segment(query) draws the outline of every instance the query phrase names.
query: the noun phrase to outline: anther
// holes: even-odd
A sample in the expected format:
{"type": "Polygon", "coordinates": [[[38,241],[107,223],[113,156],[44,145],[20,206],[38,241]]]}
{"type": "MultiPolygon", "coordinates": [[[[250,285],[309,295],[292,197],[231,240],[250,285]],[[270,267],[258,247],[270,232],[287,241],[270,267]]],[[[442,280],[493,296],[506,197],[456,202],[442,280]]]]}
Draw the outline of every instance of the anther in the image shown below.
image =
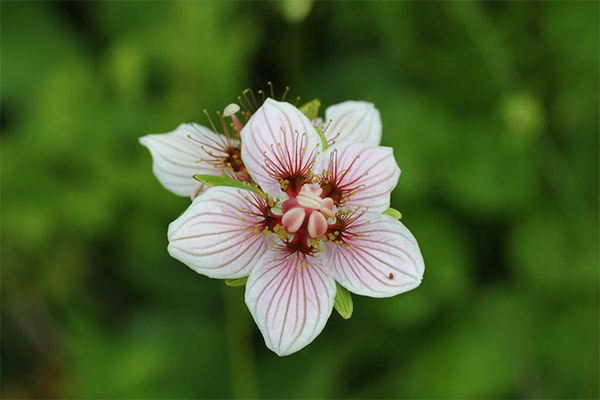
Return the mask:
{"type": "Polygon", "coordinates": [[[235,114],[240,111],[240,107],[236,104],[234,103],[230,103],[232,104],[227,105],[223,111],[223,116],[226,117],[231,117],[232,120],[238,132],[241,132],[243,125],[236,115],[235,114]]]}

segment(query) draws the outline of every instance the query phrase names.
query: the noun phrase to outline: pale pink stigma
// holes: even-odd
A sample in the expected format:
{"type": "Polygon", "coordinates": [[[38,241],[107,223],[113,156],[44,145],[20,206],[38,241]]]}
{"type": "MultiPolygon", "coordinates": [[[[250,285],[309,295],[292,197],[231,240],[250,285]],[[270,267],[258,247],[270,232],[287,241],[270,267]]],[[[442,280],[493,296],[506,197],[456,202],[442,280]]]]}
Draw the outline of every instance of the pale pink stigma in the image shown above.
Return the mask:
{"type": "Polygon", "coordinates": [[[305,218],[306,212],[302,207],[295,207],[290,210],[283,215],[282,219],[282,223],[284,227],[288,233],[295,233],[299,230],[303,223],[305,218]]]}
{"type": "Polygon", "coordinates": [[[323,214],[319,212],[314,212],[310,215],[307,227],[310,238],[314,238],[323,235],[327,230],[328,226],[327,221],[323,214]]]}
{"type": "Polygon", "coordinates": [[[333,210],[334,201],[330,198],[324,198],[320,197],[322,190],[320,187],[314,187],[309,184],[304,184],[296,197],[286,200],[282,206],[283,215],[282,224],[288,233],[292,234],[297,233],[307,235],[311,238],[316,238],[326,233],[328,227],[327,218],[332,218],[336,216],[333,210]]]}

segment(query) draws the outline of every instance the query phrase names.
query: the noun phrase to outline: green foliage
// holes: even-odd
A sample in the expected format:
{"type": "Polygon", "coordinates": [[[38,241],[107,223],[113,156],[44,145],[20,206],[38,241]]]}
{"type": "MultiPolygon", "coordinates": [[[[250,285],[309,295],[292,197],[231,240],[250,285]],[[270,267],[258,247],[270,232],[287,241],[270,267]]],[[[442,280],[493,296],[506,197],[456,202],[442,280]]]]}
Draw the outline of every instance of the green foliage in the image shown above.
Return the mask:
{"type": "Polygon", "coordinates": [[[395,209],[390,207],[385,211],[383,213],[391,216],[396,219],[400,220],[402,217],[402,216],[401,212],[395,209]]]}
{"type": "Polygon", "coordinates": [[[235,187],[243,189],[251,190],[255,190],[257,189],[256,185],[247,183],[242,181],[227,177],[220,176],[208,175],[197,174],[193,176],[194,179],[207,185],[211,187],[222,186],[235,187]]]}
{"type": "Polygon", "coordinates": [[[225,279],[224,282],[226,286],[233,287],[241,287],[245,286],[248,279],[248,277],[242,277],[244,278],[230,279],[225,279]]]}
{"type": "MultiPolygon", "coordinates": [[[[4,2],[2,6],[1,131],[2,387],[4,398],[598,398],[599,306],[598,212],[599,6],[597,2],[353,2],[110,2],[4,2]],[[328,106],[348,99],[373,101],[382,114],[384,146],[391,146],[403,174],[392,196],[392,208],[402,210],[402,221],[418,239],[427,266],[422,286],[410,292],[387,300],[350,296],[356,314],[350,319],[332,318],[314,343],[297,354],[281,359],[267,349],[244,303],[243,289],[233,290],[194,272],[167,255],[166,228],[191,202],[164,191],[151,172],[151,158],[136,138],[148,133],[167,132],[182,122],[209,124],[201,110],[221,110],[247,87],[263,89],[273,79],[278,100],[287,84],[292,87],[288,100],[319,98],[307,112],[311,119],[328,106]]],[[[204,179],[210,185],[231,183],[204,179]]]]}
{"type": "Polygon", "coordinates": [[[299,107],[299,110],[304,114],[305,114],[308,119],[312,121],[316,119],[317,118],[319,114],[319,110],[321,106],[321,101],[318,99],[314,99],[299,107]]]}

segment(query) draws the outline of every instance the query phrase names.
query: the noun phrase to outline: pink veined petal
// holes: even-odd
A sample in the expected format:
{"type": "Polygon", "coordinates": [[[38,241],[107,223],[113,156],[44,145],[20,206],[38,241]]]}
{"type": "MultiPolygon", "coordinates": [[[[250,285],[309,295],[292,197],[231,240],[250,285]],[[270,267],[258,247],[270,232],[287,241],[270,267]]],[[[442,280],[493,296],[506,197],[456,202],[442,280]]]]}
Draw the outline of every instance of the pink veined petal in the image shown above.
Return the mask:
{"type": "Polygon", "coordinates": [[[395,188],[400,175],[400,170],[393,155],[393,149],[388,147],[374,146],[368,146],[362,143],[352,142],[346,142],[331,146],[322,154],[318,157],[314,171],[318,173],[327,172],[327,179],[335,184],[341,193],[349,198],[342,205],[349,208],[368,207],[369,211],[382,212],[389,208],[391,191],[395,188]]]}
{"type": "Polygon", "coordinates": [[[359,217],[347,227],[346,232],[342,236],[347,246],[329,242],[325,244],[326,249],[323,255],[323,265],[325,271],[343,286],[353,293],[373,297],[390,297],[416,288],[421,282],[424,271],[424,262],[417,241],[407,228],[399,221],[388,215],[366,212],[359,217]]]}
{"type": "Polygon", "coordinates": [[[168,248],[169,254],[199,273],[211,278],[226,279],[246,277],[266,251],[271,238],[256,232],[255,227],[262,229],[262,210],[258,207],[260,198],[250,191],[229,187],[212,187],[201,195],[195,198],[189,208],[177,219],[169,225],[168,234],[169,243],[168,248]]]}
{"type": "Polygon", "coordinates": [[[304,175],[311,170],[320,145],[320,140],[313,126],[306,116],[293,105],[268,98],[250,119],[241,132],[242,141],[243,143],[241,157],[251,177],[265,191],[273,197],[281,197],[280,181],[296,174],[304,175]]]}
{"type": "Polygon", "coordinates": [[[290,355],[311,343],[323,329],[332,311],[336,290],[335,281],[321,270],[319,259],[311,256],[307,257],[300,253],[293,253],[281,258],[278,252],[270,251],[256,268],[252,270],[246,285],[245,299],[251,313],[265,340],[266,346],[280,356],[290,355]]]}
{"type": "MultiPolygon", "coordinates": [[[[207,153],[202,147],[202,143],[212,144],[221,140],[219,136],[208,128],[194,124],[180,124],[174,131],[163,134],[151,134],[139,138],[139,142],[149,150],[153,159],[153,171],[158,180],[166,189],[179,196],[193,196],[202,192],[207,188],[193,179],[193,174],[221,175],[222,171],[209,163],[200,160],[207,157],[207,153]]],[[[225,157],[229,155],[215,150],[213,154],[217,157],[225,157]]],[[[231,139],[233,143],[239,144],[237,140],[231,139]]]]}
{"type": "Polygon", "coordinates": [[[343,141],[352,141],[361,142],[369,145],[376,146],[380,144],[382,131],[382,125],[379,111],[370,103],[362,101],[347,101],[328,107],[325,112],[325,125],[329,124],[325,132],[326,137],[329,143],[339,143],[343,141]]]}

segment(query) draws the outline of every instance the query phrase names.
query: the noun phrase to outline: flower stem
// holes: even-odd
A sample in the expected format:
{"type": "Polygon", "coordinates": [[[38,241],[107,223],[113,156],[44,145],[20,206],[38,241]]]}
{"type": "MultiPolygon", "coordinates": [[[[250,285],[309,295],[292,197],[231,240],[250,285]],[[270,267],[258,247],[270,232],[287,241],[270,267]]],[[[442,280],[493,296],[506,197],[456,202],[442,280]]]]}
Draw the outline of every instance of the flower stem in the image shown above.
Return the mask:
{"type": "Polygon", "coordinates": [[[233,398],[237,399],[258,398],[258,385],[252,339],[253,333],[253,325],[250,315],[247,311],[243,299],[243,291],[238,288],[228,287],[224,286],[224,300],[226,332],[226,338],[229,356],[231,388],[233,398]]]}

